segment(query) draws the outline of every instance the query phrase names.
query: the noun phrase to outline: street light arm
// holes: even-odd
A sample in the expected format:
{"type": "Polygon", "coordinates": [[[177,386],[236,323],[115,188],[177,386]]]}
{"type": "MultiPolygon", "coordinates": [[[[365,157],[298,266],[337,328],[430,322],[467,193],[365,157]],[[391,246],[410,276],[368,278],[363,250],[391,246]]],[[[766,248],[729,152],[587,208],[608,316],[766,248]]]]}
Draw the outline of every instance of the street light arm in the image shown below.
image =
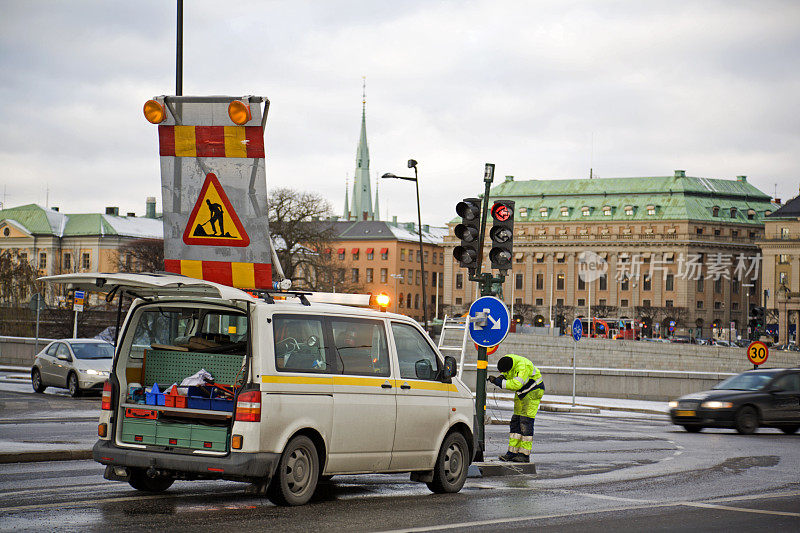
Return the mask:
{"type": "Polygon", "coordinates": [[[381,176],[382,179],[397,179],[411,181],[417,181],[417,177],[408,177],[398,176],[394,174],[390,173],[386,173],[381,176]]]}

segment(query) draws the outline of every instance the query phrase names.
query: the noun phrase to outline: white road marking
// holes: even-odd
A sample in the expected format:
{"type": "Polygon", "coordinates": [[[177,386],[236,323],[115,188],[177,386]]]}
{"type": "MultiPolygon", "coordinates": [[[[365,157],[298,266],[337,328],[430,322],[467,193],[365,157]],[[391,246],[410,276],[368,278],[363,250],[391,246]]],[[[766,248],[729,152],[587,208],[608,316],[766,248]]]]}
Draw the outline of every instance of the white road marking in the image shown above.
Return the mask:
{"type": "Polygon", "coordinates": [[[704,503],[684,502],[680,504],[692,507],[717,509],[750,513],[774,515],[796,517],[800,517],[800,513],[793,512],[777,511],[735,507],[704,503]]]}

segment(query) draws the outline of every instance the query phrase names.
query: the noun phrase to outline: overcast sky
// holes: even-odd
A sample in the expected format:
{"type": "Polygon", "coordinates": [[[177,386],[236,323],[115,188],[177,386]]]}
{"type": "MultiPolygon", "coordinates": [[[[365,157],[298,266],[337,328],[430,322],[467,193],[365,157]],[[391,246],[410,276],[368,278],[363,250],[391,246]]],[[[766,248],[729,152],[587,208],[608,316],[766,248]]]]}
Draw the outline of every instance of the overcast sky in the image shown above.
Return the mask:
{"type": "MultiPolygon", "coordinates": [[[[407,158],[418,159],[423,222],[440,225],[454,216],[455,202],[482,191],[483,163],[496,163],[496,183],[509,174],[518,179],[587,178],[591,166],[598,177],[663,176],[684,168],[690,176],[730,179],[743,174],[762,191],[785,199],[798,195],[800,160],[800,3],[793,1],[519,1],[328,1],[227,2],[187,0],[184,18],[184,95],[266,95],[272,102],[266,134],[268,187],[285,186],[320,192],[341,215],[346,177],[352,182],[360,123],[362,75],[367,82],[367,126],[373,179],[386,172],[405,173],[407,158]]],[[[175,1],[16,1],[2,0],[0,4],[0,196],[6,206],[47,202],[65,212],[102,212],[106,205],[143,215],[146,196],[156,196],[161,207],[156,128],[144,120],[141,109],[147,98],[175,92],[175,1]]],[[[416,220],[412,183],[386,180],[380,184],[381,214],[416,220]]]]}

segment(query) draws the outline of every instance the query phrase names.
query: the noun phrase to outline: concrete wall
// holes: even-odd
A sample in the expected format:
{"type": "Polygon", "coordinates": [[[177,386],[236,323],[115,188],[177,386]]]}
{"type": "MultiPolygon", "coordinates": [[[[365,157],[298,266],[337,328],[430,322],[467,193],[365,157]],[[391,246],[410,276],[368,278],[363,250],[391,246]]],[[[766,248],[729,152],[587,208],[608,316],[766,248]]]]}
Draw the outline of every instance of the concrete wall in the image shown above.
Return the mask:
{"type": "Polygon", "coordinates": [[[38,341],[38,350],[36,346],[36,340],[31,338],[0,336],[0,365],[32,366],[35,354],[54,339],[46,339],[40,338],[38,341]]]}

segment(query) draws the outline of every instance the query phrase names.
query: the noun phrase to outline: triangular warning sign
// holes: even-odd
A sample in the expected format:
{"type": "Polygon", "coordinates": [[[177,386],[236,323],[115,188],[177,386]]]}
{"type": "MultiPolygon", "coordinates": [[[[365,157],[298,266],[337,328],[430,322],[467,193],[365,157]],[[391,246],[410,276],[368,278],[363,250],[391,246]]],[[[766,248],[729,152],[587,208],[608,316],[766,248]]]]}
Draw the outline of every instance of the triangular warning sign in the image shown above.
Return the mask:
{"type": "Polygon", "coordinates": [[[183,236],[183,241],[188,245],[244,247],[250,245],[250,240],[241,222],[233,208],[218,179],[214,173],[208,173],[198,198],[190,215],[183,236]]]}

